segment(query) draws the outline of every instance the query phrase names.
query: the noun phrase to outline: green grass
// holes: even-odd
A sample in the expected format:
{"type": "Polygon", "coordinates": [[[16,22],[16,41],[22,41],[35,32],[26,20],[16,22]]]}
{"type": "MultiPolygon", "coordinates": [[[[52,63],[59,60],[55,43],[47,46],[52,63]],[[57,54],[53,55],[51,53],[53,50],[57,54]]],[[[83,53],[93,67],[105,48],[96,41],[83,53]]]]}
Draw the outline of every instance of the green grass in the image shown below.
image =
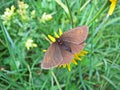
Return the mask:
{"type": "Polygon", "coordinates": [[[13,5],[15,6],[15,10],[14,14],[5,24],[4,20],[0,19],[0,26],[1,24],[0,33],[0,90],[19,90],[17,89],[25,90],[119,90],[120,86],[120,5],[119,7],[120,1],[118,1],[115,10],[112,15],[108,18],[106,17],[109,9],[110,3],[104,0],[99,1],[95,0],[23,0],[29,7],[25,9],[26,13],[23,16],[26,18],[24,20],[18,12],[19,9],[17,0],[0,0],[0,18],[4,14],[5,8],[9,8],[13,5]],[[71,65],[71,71],[68,71],[67,68],[55,68],[51,70],[45,70],[41,69],[40,65],[42,61],[44,54],[43,50],[48,48],[50,44],[45,38],[48,34],[53,36],[55,31],[56,33],[60,27],[64,32],[72,28],[83,25],[89,25],[89,33],[84,50],[88,51],[88,54],[82,58],[82,61],[78,61],[78,65],[71,65]],[[35,44],[36,42],[37,46],[29,49],[28,51],[26,47],[25,48],[25,44],[28,39],[32,39],[35,44]],[[40,20],[44,12],[52,15],[52,20],[45,21],[44,23],[40,20]],[[35,10],[35,15],[31,15],[32,10],[35,10]]]}

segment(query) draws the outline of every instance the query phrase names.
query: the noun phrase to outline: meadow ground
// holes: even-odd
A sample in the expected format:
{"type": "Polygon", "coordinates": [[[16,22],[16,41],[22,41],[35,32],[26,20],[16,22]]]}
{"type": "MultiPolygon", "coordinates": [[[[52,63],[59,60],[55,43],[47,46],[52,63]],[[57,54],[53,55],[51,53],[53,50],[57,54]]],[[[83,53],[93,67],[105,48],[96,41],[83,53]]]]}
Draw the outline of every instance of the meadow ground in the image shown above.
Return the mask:
{"type": "Polygon", "coordinates": [[[119,90],[120,88],[120,0],[20,0],[22,1],[14,0],[0,0],[0,26],[1,24],[0,31],[0,90],[19,90],[17,89],[24,90],[119,90]],[[82,26],[86,24],[89,28],[89,34],[86,40],[86,44],[84,50],[84,51],[89,52],[85,55],[79,55],[74,61],[67,65],[63,67],[58,67],[49,70],[45,70],[40,67],[44,54],[43,50],[47,49],[50,45],[50,41],[48,35],[54,36],[54,32],[59,33],[60,28],[64,32],[72,28],[79,26],[82,26]]]}

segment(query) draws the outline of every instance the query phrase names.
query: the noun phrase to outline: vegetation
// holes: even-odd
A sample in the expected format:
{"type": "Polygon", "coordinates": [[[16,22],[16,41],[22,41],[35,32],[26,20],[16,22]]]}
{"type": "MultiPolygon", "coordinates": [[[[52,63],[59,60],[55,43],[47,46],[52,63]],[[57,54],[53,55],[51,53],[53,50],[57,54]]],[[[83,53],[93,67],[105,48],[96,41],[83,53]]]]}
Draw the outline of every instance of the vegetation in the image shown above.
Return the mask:
{"type": "Polygon", "coordinates": [[[0,90],[16,90],[20,89],[21,90],[119,90],[120,86],[120,5],[120,1],[115,0],[100,0],[102,1],[96,0],[24,0],[20,1],[16,0],[0,0],[0,26],[1,24],[0,31],[0,90]],[[82,57],[81,56],[82,61],[77,61],[77,65],[71,64],[71,72],[66,68],[59,67],[49,70],[45,70],[40,67],[44,54],[43,50],[48,48],[50,44],[49,42],[48,35],[54,36],[54,32],[58,32],[60,28],[64,32],[70,29],[79,26],[83,26],[81,25],[85,25],[89,26],[89,33],[84,50],[88,52],[88,54],[82,57]],[[118,1],[114,11],[115,1],[118,1]],[[109,14],[109,10],[111,10],[111,13],[113,8],[113,13],[109,14]]]}

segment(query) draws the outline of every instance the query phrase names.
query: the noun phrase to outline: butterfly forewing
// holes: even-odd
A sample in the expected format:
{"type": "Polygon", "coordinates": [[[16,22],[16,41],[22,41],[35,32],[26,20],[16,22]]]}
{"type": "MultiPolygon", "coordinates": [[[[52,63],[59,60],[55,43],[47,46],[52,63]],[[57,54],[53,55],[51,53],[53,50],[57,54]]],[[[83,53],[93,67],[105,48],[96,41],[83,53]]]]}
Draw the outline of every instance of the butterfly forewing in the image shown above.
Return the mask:
{"type": "Polygon", "coordinates": [[[88,27],[86,26],[81,26],[76,28],[75,28],[68,31],[64,33],[63,34],[60,38],[62,38],[62,40],[73,43],[78,44],[82,43],[83,42],[84,42],[87,37],[88,33],[88,27]]]}
{"type": "Polygon", "coordinates": [[[58,65],[59,65],[59,64],[63,59],[59,46],[58,47],[57,43],[52,43],[45,54],[44,58],[43,59],[43,63],[42,61],[41,67],[44,69],[49,69],[58,65]]]}

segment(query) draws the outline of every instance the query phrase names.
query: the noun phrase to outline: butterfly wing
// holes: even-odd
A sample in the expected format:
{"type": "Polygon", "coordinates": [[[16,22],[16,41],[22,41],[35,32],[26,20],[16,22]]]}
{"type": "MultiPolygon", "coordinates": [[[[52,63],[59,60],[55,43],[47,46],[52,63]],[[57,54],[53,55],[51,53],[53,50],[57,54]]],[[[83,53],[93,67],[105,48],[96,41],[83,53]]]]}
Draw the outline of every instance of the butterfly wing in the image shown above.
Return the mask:
{"type": "Polygon", "coordinates": [[[65,45],[70,47],[72,52],[72,53],[68,51],[61,47],[63,46],[60,46],[60,49],[62,54],[63,60],[60,64],[60,65],[65,64],[66,64],[70,63],[73,58],[74,58],[74,54],[78,53],[84,48],[85,44],[86,43],[76,44],[68,42],[65,42],[65,45]]]}
{"type": "Polygon", "coordinates": [[[73,54],[78,52],[83,49],[84,45],[84,42],[88,34],[88,27],[86,26],[80,26],[82,27],[78,27],[70,30],[66,32],[60,37],[65,43],[65,44],[67,43],[70,47],[72,51],[72,53],[71,53],[68,51],[64,49],[56,43],[51,44],[46,53],[45,54],[44,58],[43,59],[43,63],[42,61],[41,67],[45,69],[49,69],[58,65],[70,63],[73,58],[74,55],[73,54]]]}
{"type": "Polygon", "coordinates": [[[63,59],[60,48],[59,47],[57,43],[52,43],[45,54],[45,55],[42,62],[41,67],[41,68],[45,69],[49,69],[58,65],[59,65],[59,64],[63,59]]]}
{"type": "Polygon", "coordinates": [[[60,49],[62,54],[63,60],[60,64],[60,65],[65,64],[66,64],[70,63],[74,56],[73,54],[67,51],[60,46],[60,49]]]}
{"type": "Polygon", "coordinates": [[[69,46],[71,50],[72,54],[74,54],[78,53],[84,48],[85,44],[84,42],[80,44],[77,44],[69,42],[65,41],[67,42],[64,42],[66,46],[69,46]]]}
{"type": "Polygon", "coordinates": [[[83,42],[84,42],[87,37],[88,33],[88,27],[86,26],[81,26],[76,28],[75,28],[68,31],[62,34],[60,38],[64,41],[71,42],[72,43],[79,44],[83,42]]]}

